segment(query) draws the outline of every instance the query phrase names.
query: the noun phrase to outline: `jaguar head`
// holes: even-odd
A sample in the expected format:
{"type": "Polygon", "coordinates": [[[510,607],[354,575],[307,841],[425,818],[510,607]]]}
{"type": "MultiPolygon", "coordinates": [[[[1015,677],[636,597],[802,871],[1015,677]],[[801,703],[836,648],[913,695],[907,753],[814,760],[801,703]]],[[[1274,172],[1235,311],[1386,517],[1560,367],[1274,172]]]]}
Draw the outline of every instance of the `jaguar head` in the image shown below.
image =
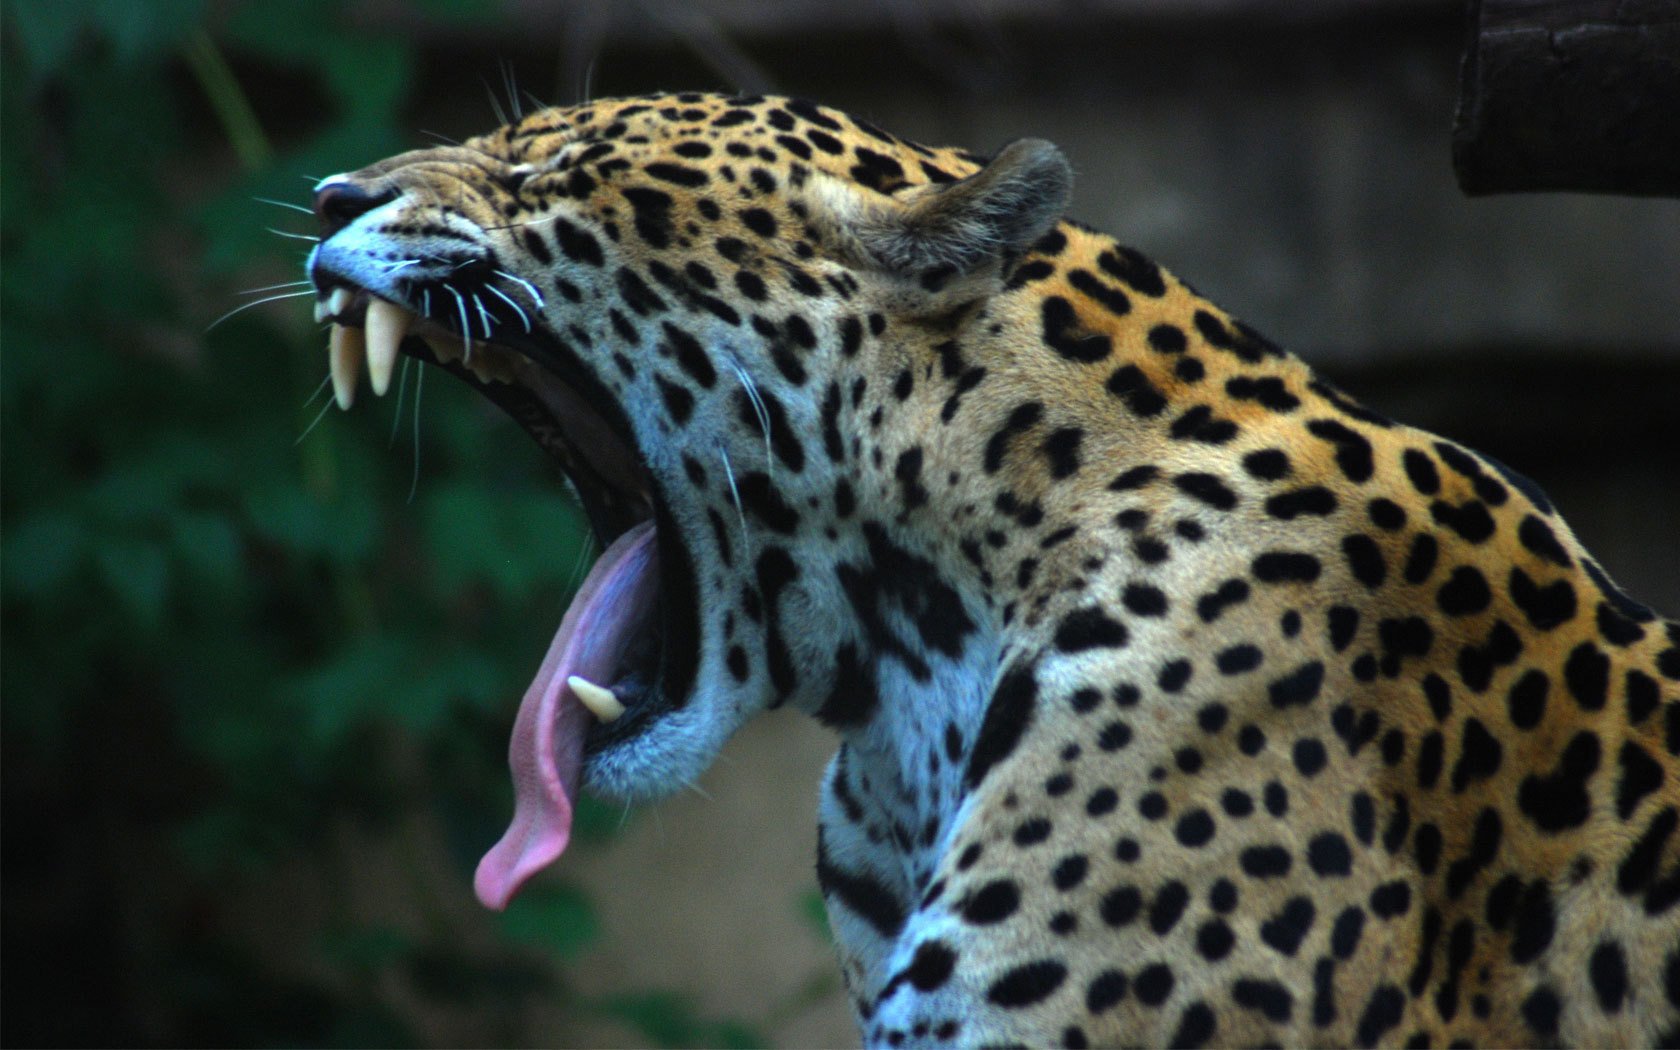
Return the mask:
{"type": "Polygon", "coordinates": [[[1047,143],[1018,141],[985,166],[964,154],[914,146],[828,110],[790,100],[681,95],[546,110],[464,144],[410,152],[318,183],[313,201],[323,237],[307,263],[321,321],[331,321],[330,364],[336,399],[348,409],[364,368],[376,395],[388,389],[397,355],[406,354],[453,372],[507,410],[564,469],[604,550],[565,616],[517,714],[510,750],[518,804],[510,830],[482,861],[475,884],[482,901],[496,908],[566,848],[578,786],[621,799],[657,798],[695,780],[744,718],[788,701],[815,710],[836,685],[836,640],[854,632],[836,583],[810,568],[858,539],[849,523],[876,467],[848,431],[868,404],[862,377],[896,353],[893,326],[929,323],[997,291],[1012,259],[1057,222],[1069,189],[1067,162],[1047,143]]]}

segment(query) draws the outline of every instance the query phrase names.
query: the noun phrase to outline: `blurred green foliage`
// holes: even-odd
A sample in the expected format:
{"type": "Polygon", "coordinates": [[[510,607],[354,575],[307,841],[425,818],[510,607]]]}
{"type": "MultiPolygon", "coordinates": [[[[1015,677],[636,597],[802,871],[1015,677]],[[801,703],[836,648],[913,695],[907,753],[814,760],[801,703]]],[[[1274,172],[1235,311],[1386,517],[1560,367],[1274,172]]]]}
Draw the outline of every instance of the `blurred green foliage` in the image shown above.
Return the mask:
{"type": "MultiPolygon", "coordinates": [[[[594,1003],[569,990],[563,965],[594,942],[600,926],[584,893],[549,881],[471,936],[437,899],[439,881],[463,888],[511,809],[504,760],[511,709],[588,556],[580,514],[522,433],[450,379],[408,376],[402,409],[387,402],[323,419],[324,335],[308,321],[310,295],[241,311],[204,331],[246,288],[299,280],[305,243],[267,231],[312,232],[310,218],[260,200],[307,203],[308,181],[414,144],[405,106],[417,73],[410,46],[348,25],[332,1],[208,5],[204,0],[12,0],[5,5],[0,154],[3,484],[0,496],[5,872],[5,1043],[384,1045],[426,1041],[416,1022],[429,1008],[467,1005],[492,1043],[521,1042],[520,1006],[539,1000],[617,1017],[661,1045],[762,1043],[751,1026],[700,1018],[680,998],[648,991],[594,1003]],[[419,812],[445,827],[455,870],[411,873],[422,932],[378,924],[330,906],[357,855],[345,838],[388,840],[419,812]],[[326,881],[327,914],[283,918],[310,965],[283,972],[239,921],[282,872],[326,881]],[[318,120],[275,141],[227,56],[319,92],[318,120]]],[[[487,20],[497,5],[471,0],[428,0],[424,18],[487,20]]],[[[585,804],[578,831],[585,842],[611,834],[620,815],[585,804]]],[[[244,294],[244,301],[302,290],[300,285],[244,294]]]]}

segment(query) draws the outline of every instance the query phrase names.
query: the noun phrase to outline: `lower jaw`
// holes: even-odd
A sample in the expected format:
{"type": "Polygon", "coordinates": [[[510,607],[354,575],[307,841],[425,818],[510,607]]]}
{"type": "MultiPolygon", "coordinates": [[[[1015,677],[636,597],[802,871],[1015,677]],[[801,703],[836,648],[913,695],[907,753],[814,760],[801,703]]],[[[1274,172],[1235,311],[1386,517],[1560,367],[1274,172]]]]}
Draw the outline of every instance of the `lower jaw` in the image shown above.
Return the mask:
{"type": "MultiPolygon", "coordinates": [[[[693,695],[699,680],[702,641],[700,596],[693,558],[656,477],[641,470],[642,495],[625,500],[622,489],[605,484],[589,462],[578,455],[556,416],[555,398],[538,395],[533,379],[575,391],[570,382],[531,375],[553,354],[539,345],[512,351],[528,360],[517,368],[530,384],[489,382],[463,367],[461,360],[440,360],[428,343],[410,339],[402,348],[463,378],[516,421],[577,484],[591,527],[603,548],[652,516],[658,560],[657,601],[645,633],[653,639],[612,681],[599,683],[614,690],[626,709],[611,721],[593,721],[583,737],[582,787],[592,794],[624,801],[647,801],[668,795],[696,780],[733,729],[726,715],[694,711],[693,695]]],[[[605,391],[595,391],[594,398],[605,399],[605,391]]]]}
{"type": "Polygon", "coordinates": [[[575,454],[546,400],[519,382],[496,382],[464,366],[458,357],[439,355],[432,342],[412,337],[403,343],[402,351],[463,380],[514,419],[572,480],[581,493],[587,488],[594,496],[581,500],[595,538],[603,550],[651,515],[655,520],[660,579],[657,603],[647,622],[637,626],[642,639],[613,680],[596,683],[610,689],[624,706],[624,712],[609,721],[594,720],[584,736],[584,784],[593,792],[619,797],[650,794],[629,787],[622,776],[601,775],[602,767],[642,766],[634,755],[635,741],[686,699],[697,658],[698,632],[691,627],[698,612],[687,553],[662,502],[648,495],[642,508],[616,496],[616,491],[599,480],[587,463],[575,454]],[[594,479],[585,485],[579,473],[594,479]],[[690,601],[687,613],[680,603],[690,601]]]}

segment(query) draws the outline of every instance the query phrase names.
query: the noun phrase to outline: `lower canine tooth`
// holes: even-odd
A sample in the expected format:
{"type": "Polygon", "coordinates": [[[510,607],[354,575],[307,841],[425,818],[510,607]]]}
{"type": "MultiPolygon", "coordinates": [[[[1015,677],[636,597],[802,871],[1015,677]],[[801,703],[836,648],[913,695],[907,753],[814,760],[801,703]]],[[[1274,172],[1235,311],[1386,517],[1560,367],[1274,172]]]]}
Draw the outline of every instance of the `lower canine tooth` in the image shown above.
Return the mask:
{"type": "Polygon", "coordinates": [[[348,410],[353,400],[365,351],[365,341],[362,329],[335,324],[331,331],[329,347],[330,374],[336,400],[341,410],[348,410]]]}
{"type": "Polygon", "coordinates": [[[371,385],[376,396],[383,396],[389,387],[398,353],[398,345],[406,332],[411,315],[401,307],[381,299],[373,298],[369,301],[365,321],[365,338],[371,385]]]}
{"type": "Polygon", "coordinates": [[[612,691],[578,676],[568,676],[567,684],[580,702],[602,722],[610,722],[624,713],[625,707],[612,691]]]}

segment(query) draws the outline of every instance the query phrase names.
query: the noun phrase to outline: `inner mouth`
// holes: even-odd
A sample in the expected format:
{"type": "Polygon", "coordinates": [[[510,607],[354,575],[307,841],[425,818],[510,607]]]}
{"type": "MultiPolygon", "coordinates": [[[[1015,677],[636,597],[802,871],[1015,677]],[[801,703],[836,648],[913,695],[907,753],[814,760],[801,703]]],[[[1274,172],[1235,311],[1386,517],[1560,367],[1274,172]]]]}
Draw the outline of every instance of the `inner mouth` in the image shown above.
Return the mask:
{"type": "MultiPolygon", "coordinates": [[[[400,352],[444,368],[470,383],[511,415],[560,466],[575,489],[604,552],[576,594],[518,711],[509,750],[517,802],[509,831],[482,860],[474,885],[483,904],[503,908],[528,878],[559,857],[569,841],[573,809],[586,757],[636,736],[670,703],[660,688],[669,638],[679,645],[693,642],[689,631],[667,629],[673,613],[664,596],[692,593],[680,580],[668,588],[660,584],[687,564],[620,409],[557,341],[545,338],[530,325],[504,324],[474,299],[479,318],[456,292],[461,317],[444,319],[393,302],[327,273],[317,271],[317,320],[331,322],[330,359],[334,394],[342,408],[351,405],[364,367],[377,395],[387,391],[400,352]],[[478,320],[486,339],[472,335],[478,320]]],[[[421,298],[434,307],[440,295],[421,298]]]]}

